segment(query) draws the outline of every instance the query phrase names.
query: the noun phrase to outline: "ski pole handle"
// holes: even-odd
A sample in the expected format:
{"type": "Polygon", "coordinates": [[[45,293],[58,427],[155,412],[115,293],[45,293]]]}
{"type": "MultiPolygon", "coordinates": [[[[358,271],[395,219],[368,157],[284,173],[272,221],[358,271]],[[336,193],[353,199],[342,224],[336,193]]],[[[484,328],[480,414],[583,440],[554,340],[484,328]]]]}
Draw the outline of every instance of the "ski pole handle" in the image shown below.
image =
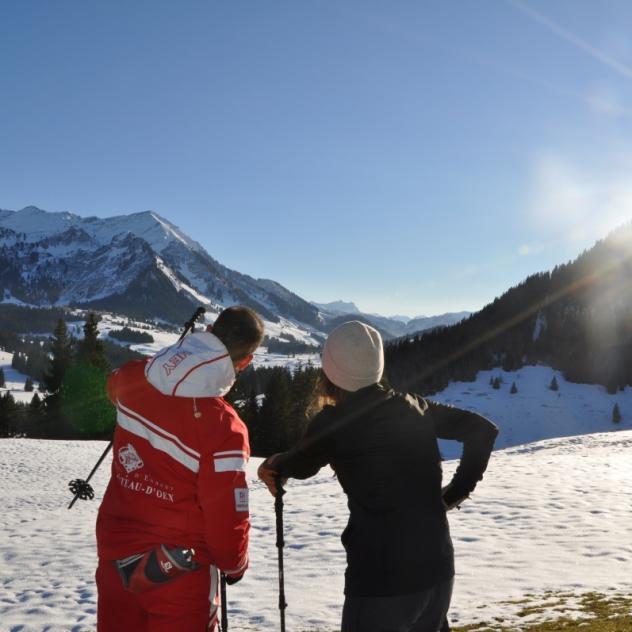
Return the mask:
{"type": "Polygon", "coordinates": [[[185,337],[189,330],[194,331],[195,324],[198,318],[206,312],[205,307],[198,307],[193,315],[190,320],[186,322],[184,326],[184,330],[180,337],[178,341],[179,342],[185,337]]]}

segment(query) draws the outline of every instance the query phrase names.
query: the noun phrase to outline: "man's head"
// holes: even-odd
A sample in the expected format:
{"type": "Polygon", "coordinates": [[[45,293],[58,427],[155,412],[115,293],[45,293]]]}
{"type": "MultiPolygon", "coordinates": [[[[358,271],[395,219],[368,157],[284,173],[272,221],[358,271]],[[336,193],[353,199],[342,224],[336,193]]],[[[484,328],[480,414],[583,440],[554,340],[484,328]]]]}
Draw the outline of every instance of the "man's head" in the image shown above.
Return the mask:
{"type": "Polygon", "coordinates": [[[220,313],[212,327],[212,332],[226,347],[237,370],[245,368],[252,359],[252,354],[262,341],[264,333],[263,321],[254,310],[244,306],[231,306],[220,313]]]}

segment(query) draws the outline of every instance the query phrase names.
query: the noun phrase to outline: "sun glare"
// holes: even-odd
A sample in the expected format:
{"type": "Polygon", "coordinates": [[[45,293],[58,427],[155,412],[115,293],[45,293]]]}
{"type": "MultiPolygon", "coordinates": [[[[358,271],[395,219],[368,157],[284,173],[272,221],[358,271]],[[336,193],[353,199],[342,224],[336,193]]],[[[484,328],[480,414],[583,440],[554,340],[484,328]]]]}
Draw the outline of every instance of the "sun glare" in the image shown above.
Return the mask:
{"type": "Polygon", "coordinates": [[[535,228],[546,236],[572,242],[591,241],[601,238],[616,228],[632,220],[632,184],[629,179],[619,175],[620,171],[613,169],[611,174],[606,175],[577,168],[571,161],[552,156],[545,156],[536,161],[532,186],[532,192],[528,211],[535,228]]]}

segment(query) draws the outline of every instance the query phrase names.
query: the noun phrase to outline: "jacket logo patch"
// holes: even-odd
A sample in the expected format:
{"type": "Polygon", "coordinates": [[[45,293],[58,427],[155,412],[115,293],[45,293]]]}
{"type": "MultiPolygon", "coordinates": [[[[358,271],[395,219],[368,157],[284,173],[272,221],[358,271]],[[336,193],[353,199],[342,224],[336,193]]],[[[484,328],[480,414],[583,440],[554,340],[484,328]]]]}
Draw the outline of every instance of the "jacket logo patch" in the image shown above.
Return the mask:
{"type": "Polygon", "coordinates": [[[235,508],[237,512],[249,512],[249,492],[248,488],[237,488],[234,490],[235,498],[235,508]]]}
{"type": "Polygon", "coordinates": [[[118,456],[119,461],[128,474],[141,468],[145,465],[136,451],[132,444],[128,444],[119,449],[118,456]]]}
{"type": "Polygon", "coordinates": [[[184,350],[185,351],[179,351],[172,355],[166,362],[162,364],[166,376],[169,376],[178,366],[185,358],[192,355],[192,353],[188,351],[184,350]]]}

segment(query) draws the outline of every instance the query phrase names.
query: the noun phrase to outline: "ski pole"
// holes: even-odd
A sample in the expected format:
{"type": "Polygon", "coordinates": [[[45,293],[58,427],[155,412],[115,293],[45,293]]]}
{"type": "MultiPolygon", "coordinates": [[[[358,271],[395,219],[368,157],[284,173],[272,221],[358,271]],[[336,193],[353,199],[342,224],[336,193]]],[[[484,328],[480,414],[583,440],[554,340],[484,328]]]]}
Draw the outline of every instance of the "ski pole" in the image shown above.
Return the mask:
{"type": "Polygon", "coordinates": [[[287,604],[285,600],[284,581],[284,570],[283,549],[284,545],[283,522],[283,495],[286,493],[282,485],[282,481],[281,477],[275,477],[276,494],[275,499],[276,529],[276,533],[277,537],[276,544],[278,551],[278,565],[279,587],[279,603],[281,632],[285,632],[285,611],[287,604]]]}
{"type": "Polygon", "coordinates": [[[92,477],[112,447],[113,443],[111,440],[86,479],[75,479],[69,483],[69,487],[74,496],[67,509],[71,509],[79,497],[83,500],[92,499],[94,496],[94,491],[89,482],[92,477]]]}
{"type": "Polygon", "coordinates": [[[221,632],[228,632],[228,624],[227,601],[227,595],[226,597],[227,587],[226,576],[222,571],[220,579],[220,590],[221,612],[221,632]]]}

